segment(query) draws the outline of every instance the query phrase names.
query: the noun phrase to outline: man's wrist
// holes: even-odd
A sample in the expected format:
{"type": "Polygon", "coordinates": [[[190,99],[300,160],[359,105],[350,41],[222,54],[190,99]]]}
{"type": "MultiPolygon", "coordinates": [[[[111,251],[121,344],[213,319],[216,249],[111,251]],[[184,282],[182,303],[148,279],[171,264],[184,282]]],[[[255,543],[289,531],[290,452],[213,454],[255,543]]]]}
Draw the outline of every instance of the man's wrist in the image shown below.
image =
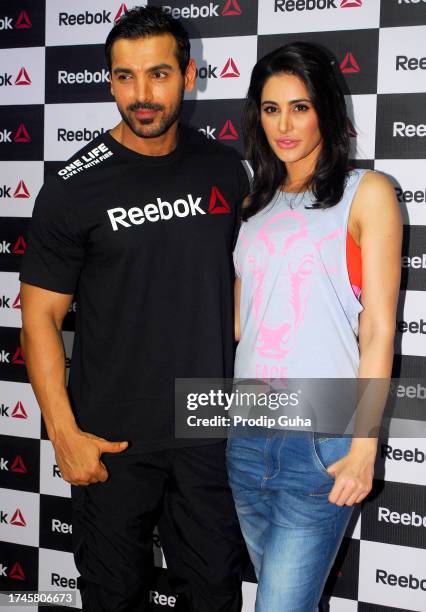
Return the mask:
{"type": "Polygon", "coordinates": [[[70,421],[66,423],[58,424],[47,429],[48,436],[53,445],[60,445],[68,439],[70,435],[77,433],[80,430],[75,422],[70,421]]]}

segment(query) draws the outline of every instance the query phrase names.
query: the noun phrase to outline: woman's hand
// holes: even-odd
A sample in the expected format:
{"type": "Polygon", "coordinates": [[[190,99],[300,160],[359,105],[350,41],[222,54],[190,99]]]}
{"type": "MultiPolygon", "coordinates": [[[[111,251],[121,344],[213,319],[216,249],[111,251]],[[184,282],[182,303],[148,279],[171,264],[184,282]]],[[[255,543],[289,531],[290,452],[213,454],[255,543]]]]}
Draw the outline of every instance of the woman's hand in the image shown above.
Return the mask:
{"type": "Polygon", "coordinates": [[[357,447],[350,450],[349,453],[336,462],[330,465],[327,469],[328,473],[336,479],[328,498],[329,502],[341,506],[351,506],[356,503],[359,503],[371,492],[372,486],[376,453],[376,449],[372,447],[372,440],[368,439],[364,441],[359,438],[356,441],[357,447]]]}

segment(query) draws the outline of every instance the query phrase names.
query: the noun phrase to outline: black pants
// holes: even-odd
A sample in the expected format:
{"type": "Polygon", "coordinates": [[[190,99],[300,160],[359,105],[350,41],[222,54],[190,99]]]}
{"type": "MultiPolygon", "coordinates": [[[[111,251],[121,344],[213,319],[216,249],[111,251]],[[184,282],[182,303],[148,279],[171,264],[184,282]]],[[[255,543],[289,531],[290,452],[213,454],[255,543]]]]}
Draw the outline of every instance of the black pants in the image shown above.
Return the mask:
{"type": "Polygon", "coordinates": [[[72,488],[73,516],[73,546],[76,565],[81,575],[79,586],[85,612],[144,612],[149,609],[148,598],[153,572],[153,529],[157,525],[172,584],[178,594],[176,609],[183,612],[240,612],[242,603],[241,588],[241,576],[247,556],[227,479],[224,442],[209,445],[183,448],[151,453],[137,453],[126,451],[120,454],[105,454],[102,458],[111,476],[107,482],[72,488]]]}

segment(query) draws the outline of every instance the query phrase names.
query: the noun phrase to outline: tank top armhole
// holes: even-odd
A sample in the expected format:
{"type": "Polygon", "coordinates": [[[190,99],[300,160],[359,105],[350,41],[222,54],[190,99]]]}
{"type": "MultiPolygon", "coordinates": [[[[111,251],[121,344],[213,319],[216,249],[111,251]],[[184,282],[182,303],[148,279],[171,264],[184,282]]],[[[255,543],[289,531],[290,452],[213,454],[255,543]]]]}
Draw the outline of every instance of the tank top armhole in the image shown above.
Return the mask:
{"type": "Polygon", "coordinates": [[[241,225],[238,232],[237,238],[233,252],[233,260],[235,276],[237,277],[241,277],[241,272],[239,259],[240,259],[241,242],[242,224],[241,225]]]}
{"type": "Polygon", "coordinates": [[[355,183],[352,188],[352,191],[345,215],[344,225],[345,245],[345,251],[344,260],[346,272],[348,292],[350,295],[350,299],[357,314],[361,312],[363,308],[360,300],[362,285],[362,255],[360,247],[356,244],[349,232],[349,217],[355,195],[364,175],[371,170],[365,169],[356,169],[351,172],[355,175],[355,183]]]}
{"type": "Polygon", "coordinates": [[[349,231],[347,231],[346,242],[346,260],[349,279],[355,296],[359,299],[362,288],[362,267],[361,248],[356,243],[349,231]]]}

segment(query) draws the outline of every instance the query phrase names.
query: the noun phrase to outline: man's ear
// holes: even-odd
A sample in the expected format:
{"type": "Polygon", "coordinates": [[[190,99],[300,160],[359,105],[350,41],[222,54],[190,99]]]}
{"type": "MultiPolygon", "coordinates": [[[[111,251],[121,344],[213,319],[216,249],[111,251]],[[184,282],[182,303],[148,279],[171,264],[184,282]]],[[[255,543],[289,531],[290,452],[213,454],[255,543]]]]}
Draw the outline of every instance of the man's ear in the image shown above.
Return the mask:
{"type": "Polygon", "coordinates": [[[196,76],[196,65],[195,60],[191,58],[186,69],[184,78],[185,84],[184,89],[189,92],[193,90],[195,86],[196,76]]]}

